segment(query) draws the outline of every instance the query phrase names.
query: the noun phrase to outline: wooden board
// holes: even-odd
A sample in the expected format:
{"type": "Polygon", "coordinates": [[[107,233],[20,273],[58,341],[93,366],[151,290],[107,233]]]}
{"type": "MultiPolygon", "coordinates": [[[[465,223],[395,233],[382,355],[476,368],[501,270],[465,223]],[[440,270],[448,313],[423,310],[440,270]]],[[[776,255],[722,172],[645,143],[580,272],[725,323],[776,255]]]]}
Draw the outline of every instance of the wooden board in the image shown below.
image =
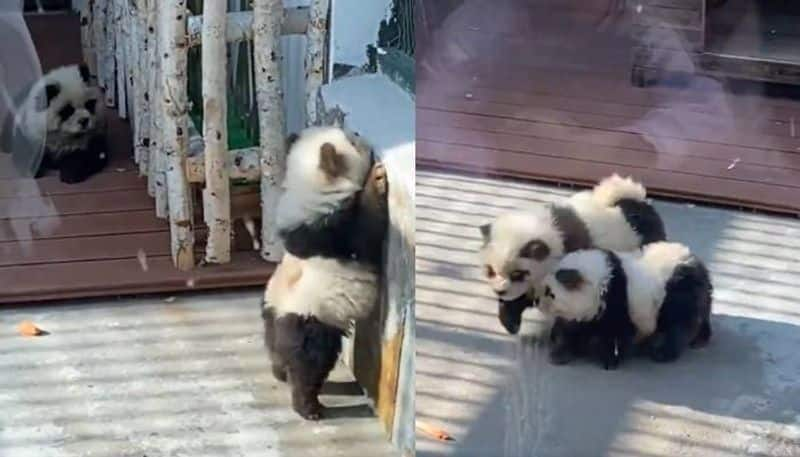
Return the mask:
{"type": "Polygon", "coordinates": [[[244,287],[264,284],[273,270],[272,265],[263,261],[257,253],[237,252],[230,264],[210,266],[190,272],[181,272],[175,269],[169,256],[148,258],[149,271],[143,271],[137,259],[133,258],[100,261],[78,262],[0,268],[0,284],[14,286],[5,289],[0,296],[0,304],[25,304],[38,301],[77,298],[163,292],[173,292],[217,288],[244,287]]]}
{"type": "MultiPolygon", "coordinates": [[[[246,231],[237,223],[232,263],[226,265],[200,266],[189,272],[180,272],[172,266],[168,223],[155,217],[154,201],[148,196],[146,179],[138,176],[131,155],[131,133],[128,125],[109,110],[110,165],[101,173],[80,184],[64,184],[52,173],[38,180],[17,178],[6,154],[0,155],[0,292],[0,304],[20,304],[57,299],[194,290],[209,288],[263,285],[273,270],[273,265],[264,261],[253,249],[246,231]]],[[[70,14],[29,17],[28,21],[45,71],[55,66],[76,63],[79,58],[78,18],[70,14]]],[[[234,206],[245,212],[252,207],[252,194],[238,195],[234,206]]],[[[204,232],[201,226],[196,232],[201,243],[204,232]]]]}
{"type": "MultiPolygon", "coordinates": [[[[589,186],[612,172],[633,175],[644,182],[651,194],[794,214],[800,214],[800,94],[796,88],[750,83],[725,83],[702,74],[641,89],[630,85],[629,64],[623,63],[620,54],[636,45],[629,32],[631,25],[624,17],[616,23],[602,23],[602,14],[569,11],[551,12],[536,2],[507,0],[498,5],[499,13],[510,24],[508,29],[488,24],[479,8],[464,7],[448,19],[447,27],[435,34],[420,55],[417,102],[417,166],[589,186]],[[555,23],[568,34],[541,33],[552,28],[555,23]],[[515,17],[505,14],[507,9],[521,12],[515,17]],[[527,43],[528,50],[521,52],[521,42],[527,43]]],[[[686,51],[674,52],[673,59],[688,58],[686,51]]]]}

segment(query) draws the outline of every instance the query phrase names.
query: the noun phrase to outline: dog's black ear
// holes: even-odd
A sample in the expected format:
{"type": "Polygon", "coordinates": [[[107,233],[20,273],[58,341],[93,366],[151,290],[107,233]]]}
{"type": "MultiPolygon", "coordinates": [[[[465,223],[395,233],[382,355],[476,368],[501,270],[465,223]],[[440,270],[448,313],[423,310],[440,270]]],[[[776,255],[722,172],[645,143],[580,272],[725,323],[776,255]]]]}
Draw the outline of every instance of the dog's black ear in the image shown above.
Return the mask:
{"type": "Polygon", "coordinates": [[[47,106],[49,107],[52,100],[60,94],[61,90],[60,86],[57,83],[47,84],[45,89],[46,95],[47,106]]]}
{"type": "Polygon", "coordinates": [[[488,243],[491,236],[491,224],[484,224],[479,227],[480,232],[482,236],[483,242],[484,244],[488,243]]]}
{"type": "Polygon", "coordinates": [[[585,280],[581,274],[577,269],[560,269],[556,271],[555,276],[556,280],[564,286],[568,290],[572,291],[577,289],[581,287],[585,280]]]}
{"type": "Polygon", "coordinates": [[[538,239],[528,242],[520,251],[520,257],[530,258],[538,261],[542,261],[547,258],[550,253],[550,249],[548,245],[542,241],[538,239]]]}
{"type": "Polygon", "coordinates": [[[88,85],[89,83],[90,78],[90,74],[88,66],[86,64],[82,63],[83,64],[80,64],[78,68],[81,78],[84,82],[84,83],[88,85]]]}
{"type": "Polygon", "coordinates": [[[297,133],[292,133],[287,137],[286,142],[287,154],[289,153],[288,152],[297,140],[298,140],[299,136],[297,133]]]}

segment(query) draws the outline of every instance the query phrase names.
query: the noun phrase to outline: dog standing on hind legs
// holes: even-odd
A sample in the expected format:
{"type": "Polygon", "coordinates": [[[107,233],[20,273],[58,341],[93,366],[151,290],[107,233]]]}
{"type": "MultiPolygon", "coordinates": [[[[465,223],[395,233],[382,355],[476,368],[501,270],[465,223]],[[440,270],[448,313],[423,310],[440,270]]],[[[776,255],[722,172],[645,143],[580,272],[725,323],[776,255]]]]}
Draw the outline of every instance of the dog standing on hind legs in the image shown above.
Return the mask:
{"type": "Polygon", "coordinates": [[[335,127],[315,127],[304,130],[298,137],[292,137],[287,164],[287,176],[277,214],[278,232],[284,242],[286,254],[267,284],[262,311],[265,327],[265,341],[272,360],[272,371],[277,379],[291,384],[293,409],[308,420],[320,420],[324,409],[317,398],[342,349],[341,338],[347,334],[353,320],[366,318],[379,298],[379,274],[388,222],[386,173],[382,164],[372,164],[372,150],[356,135],[335,127]]]}

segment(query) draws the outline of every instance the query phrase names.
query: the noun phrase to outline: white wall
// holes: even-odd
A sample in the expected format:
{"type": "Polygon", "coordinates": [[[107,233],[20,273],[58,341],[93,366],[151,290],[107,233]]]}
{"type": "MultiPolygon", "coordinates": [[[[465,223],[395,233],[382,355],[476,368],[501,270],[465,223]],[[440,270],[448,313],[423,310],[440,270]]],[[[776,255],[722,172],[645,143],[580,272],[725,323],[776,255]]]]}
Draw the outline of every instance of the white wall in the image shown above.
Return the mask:
{"type": "Polygon", "coordinates": [[[380,22],[391,15],[391,0],[332,0],[333,6],[332,20],[333,24],[333,62],[358,66],[364,66],[367,62],[366,48],[368,44],[376,44],[380,22]]]}

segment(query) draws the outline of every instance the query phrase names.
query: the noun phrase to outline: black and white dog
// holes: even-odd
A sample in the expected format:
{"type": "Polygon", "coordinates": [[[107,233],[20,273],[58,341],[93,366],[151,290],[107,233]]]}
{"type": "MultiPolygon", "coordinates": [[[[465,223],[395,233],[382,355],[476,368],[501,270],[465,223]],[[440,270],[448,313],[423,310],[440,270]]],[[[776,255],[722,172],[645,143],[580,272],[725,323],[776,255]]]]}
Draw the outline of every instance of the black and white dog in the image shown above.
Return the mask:
{"type": "MultiPolygon", "coordinates": [[[[500,322],[513,335],[519,331],[523,310],[535,306],[541,282],[563,256],[576,250],[596,247],[621,251],[635,250],[646,244],[666,239],[663,221],[647,200],[644,186],[630,178],[623,178],[615,174],[602,180],[592,189],[577,193],[563,203],[540,206],[527,211],[519,211],[502,214],[489,224],[479,227],[484,242],[480,252],[484,278],[498,297],[500,322]]],[[[551,331],[550,359],[554,363],[565,363],[584,350],[587,334],[585,326],[556,318],[551,331]]]]}
{"type": "Polygon", "coordinates": [[[341,338],[348,333],[352,320],[367,318],[379,297],[379,273],[382,262],[384,241],[388,227],[386,171],[381,164],[372,164],[372,150],[358,136],[336,127],[312,127],[291,138],[284,191],[278,205],[277,226],[287,252],[266,286],[262,315],[265,323],[265,340],[271,355],[273,372],[276,378],[291,383],[293,408],[304,418],[314,420],[320,419],[323,408],[318,399],[323,384],[336,362],[342,348],[341,338]]]}
{"type": "Polygon", "coordinates": [[[606,369],[616,368],[620,361],[640,342],[645,347],[654,361],[667,362],[677,359],[687,347],[700,347],[708,342],[712,333],[710,322],[713,289],[709,272],[701,260],[691,253],[687,247],[679,243],[659,242],[645,246],[641,252],[616,253],[608,250],[581,250],[567,254],[544,280],[544,294],[539,303],[540,310],[571,322],[580,322],[591,327],[593,336],[597,338],[600,357],[606,369]]]}
{"type": "Polygon", "coordinates": [[[47,169],[55,169],[59,171],[61,181],[67,183],[82,182],[105,167],[108,161],[105,128],[105,119],[100,89],[89,84],[89,73],[86,65],[72,65],[53,69],[15,99],[14,112],[7,117],[2,130],[4,136],[0,140],[0,150],[12,153],[15,165],[24,175],[43,176],[47,169]]]}

